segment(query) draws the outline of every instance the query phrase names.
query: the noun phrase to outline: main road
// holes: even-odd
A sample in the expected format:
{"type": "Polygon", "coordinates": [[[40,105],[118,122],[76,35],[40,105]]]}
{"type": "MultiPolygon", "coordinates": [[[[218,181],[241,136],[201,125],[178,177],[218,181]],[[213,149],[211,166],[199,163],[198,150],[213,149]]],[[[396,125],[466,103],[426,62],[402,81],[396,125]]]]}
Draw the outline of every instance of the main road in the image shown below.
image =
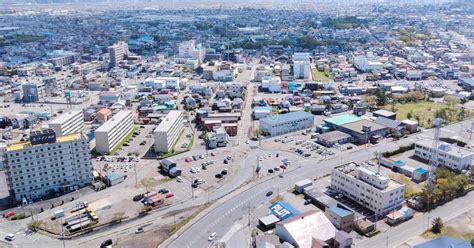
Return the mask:
{"type": "MultiPolygon", "coordinates": [[[[407,138],[392,142],[382,142],[382,144],[348,152],[347,156],[334,157],[326,160],[322,160],[304,159],[303,165],[299,168],[285,174],[284,178],[275,177],[252,186],[232,193],[232,198],[216,202],[216,207],[210,211],[203,217],[186,227],[185,231],[170,243],[169,247],[173,248],[192,247],[208,247],[209,243],[207,239],[211,233],[216,232],[220,235],[224,235],[231,227],[235,222],[239,220],[242,216],[247,215],[250,210],[267,201],[266,192],[271,191],[277,192],[288,189],[292,183],[307,178],[316,178],[330,173],[331,169],[343,163],[352,161],[359,162],[364,161],[372,157],[375,152],[382,152],[396,149],[400,146],[413,143],[420,139],[433,136],[433,130],[424,130],[407,138]]],[[[442,136],[452,137],[460,134],[459,130],[469,126],[472,120],[467,120],[462,122],[449,125],[442,128],[442,136]]],[[[389,229],[386,235],[391,235],[397,233],[397,229],[389,229]]],[[[370,245],[373,243],[368,243],[369,247],[375,247],[370,245]]],[[[412,232],[408,234],[416,234],[416,232],[412,232]]],[[[366,247],[364,243],[360,245],[366,247]]],[[[402,224],[401,228],[406,225],[402,224]]],[[[468,197],[472,197],[471,193],[468,197]]]]}

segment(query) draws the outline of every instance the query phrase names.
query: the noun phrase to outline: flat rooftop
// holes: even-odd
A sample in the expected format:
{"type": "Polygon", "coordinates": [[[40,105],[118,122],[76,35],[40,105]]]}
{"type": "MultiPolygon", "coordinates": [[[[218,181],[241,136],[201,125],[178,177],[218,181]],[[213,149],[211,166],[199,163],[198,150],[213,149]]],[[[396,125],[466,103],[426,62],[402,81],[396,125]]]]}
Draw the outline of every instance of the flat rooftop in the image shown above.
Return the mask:
{"type": "Polygon", "coordinates": [[[341,115],[326,119],[324,119],[324,122],[339,126],[353,122],[361,120],[361,118],[357,116],[348,114],[344,114],[346,115],[341,115]]]}
{"type": "Polygon", "coordinates": [[[97,128],[95,132],[108,132],[121,122],[122,122],[124,118],[125,118],[133,112],[126,110],[119,112],[113,116],[101,126],[98,128],[97,128]]]}
{"type": "MultiPolygon", "coordinates": [[[[450,144],[445,142],[439,142],[438,146],[438,150],[442,152],[446,153],[455,157],[465,157],[470,156],[474,154],[474,152],[468,149],[458,146],[454,144],[450,144]]],[[[433,144],[434,142],[432,138],[426,138],[424,139],[419,140],[414,144],[420,145],[426,147],[433,148],[433,144]]]]}
{"type": "Polygon", "coordinates": [[[334,168],[334,170],[338,170],[349,176],[353,177],[354,178],[358,181],[367,185],[369,185],[375,189],[376,189],[381,192],[386,192],[398,188],[405,186],[405,185],[400,182],[394,180],[379,174],[378,176],[383,180],[389,179],[388,180],[388,185],[387,187],[382,189],[375,186],[357,177],[357,174],[356,169],[360,169],[364,171],[365,172],[372,172],[372,174],[376,174],[376,172],[370,170],[362,167],[356,163],[352,162],[352,163],[347,164],[334,168]]]}
{"type": "MultiPolygon", "coordinates": [[[[74,133],[70,134],[62,136],[57,136],[56,139],[56,143],[61,143],[73,141],[78,140],[82,138],[86,138],[80,133],[74,133]]],[[[7,146],[7,151],[13,151],[25,149],[33,146],[30,142],[31,141],[23,141],[25,142],[20,142],[11,144],[7,146]]],[[[34,146],[42,146],[41,145],[41,144],[37,145],[34,146]]]]}
{"type": "Polygon", "coordinates": [[[55,119],[51,121],[50,120],[50,124],[62,124],[66,122],[72,118],[73,117],[81,113],[81,111],[69,111],[65,113],[64,113],[55,119]]]}
{"type": "Polygon", "coordinates": [[[295,120],[307,118],[314,118],[314,115],[310,113],[302,111],[298,111],[296,112],[292,112],[284,114],[281,114],[260,119],[261,122],[264,122],[270,124],[274,124],[283,123],[295,120]]]}
{"type": "Polygon", "coordinates": [[[157,127],[154,132],[167,132],[175,123],[179,116],[183,114],[183,112],[178,110],[172,110],[165,116],[157,127]]]}
{"type": "Polygon", "coordinates": [[[362,132],[364,126],[368,126],[371,128],[371,132],[383,129],[387,128],[386,127],[376,123],[370,121],[365,119],[360,119],[360,120],[342,125],[343,127],[360,134],[364,134],[363,130],[362,132]]]}

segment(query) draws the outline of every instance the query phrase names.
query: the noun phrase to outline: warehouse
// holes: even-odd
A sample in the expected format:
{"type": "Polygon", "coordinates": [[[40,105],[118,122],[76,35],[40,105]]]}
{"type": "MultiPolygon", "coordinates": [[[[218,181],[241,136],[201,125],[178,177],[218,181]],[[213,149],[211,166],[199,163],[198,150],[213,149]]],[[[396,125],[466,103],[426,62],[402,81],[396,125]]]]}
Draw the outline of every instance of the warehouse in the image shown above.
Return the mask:
{"type": "Polygon", "coordinates": [[[352,136],[346,133],[339,131],[335,130],[337,131],[333,131],[321,134],[316,136],[317,142],[327,147],[331,147],[335,145],[336,144],[345,144],[351,142],[352,138],[352,136]]]}
{"type": "Polygon", "coordinates": [[[389,132],[389,128],[362,118],[361,120],[345,124],[336,128],[338,130],[346,133],[351,135],[354,139],[353,141],[356,143],[364,144],[371,140],[372,137],[378,136],[385,137],[389,132]]]}
{"type": "Polygon", "coordinates": [[[260,129],[264,135],[273,136],[284,134],[304,129],[311,128],[314,123],[314,117],[312,114],[302,111],[296,112],[290,112],[290,113],[273,116],[260,119],[260,129]]]}

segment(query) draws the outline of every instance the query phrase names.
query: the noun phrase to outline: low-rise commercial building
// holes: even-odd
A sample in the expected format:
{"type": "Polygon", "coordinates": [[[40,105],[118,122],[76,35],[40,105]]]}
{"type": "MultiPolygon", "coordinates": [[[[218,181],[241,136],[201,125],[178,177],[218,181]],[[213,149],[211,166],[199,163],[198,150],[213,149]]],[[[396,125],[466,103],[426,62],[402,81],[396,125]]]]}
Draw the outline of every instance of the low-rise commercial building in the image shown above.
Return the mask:
{"type": "Polygon", "coordinates": [[[326,215],[331,222],[337,229],[342,230],[346,232],[351,232],[353,228],[354,220],[354,212],[348,210],[340,207],[334,206],[326,210],[326,215]]]}
{"type": "Polygon", "coordinates": [[[335,168],[332,170],[331,179],[331,188],[341,193],[345,196],[353,200],[377,214],[382,215],[386,214],[403,204],[406,185],[390,179],[377,173],[361,167],[354,163],[350,163],[335,168]]]}
{"type": "Polygon", "coordinates": [[[132,111],[120,111],[109,120],[97,129],[95,131],[96,151],[100,153],[109,153],[116,146],[117,146],[122,139],[133,130],[134,124],[134,120],[132,111]]]}
{"type": "Polygon", "coordinates": [[[273,136],[284,134],[304,129],[311,128],[314,124],[314,116],[310,113],[302,111],[292,112],[285,114],[270,116],[259,120],[260,126],[260,130],[264,135],[273,136]]]}
{"type": "Polygon", "coordinates": [[[351,142],[352,138],[352,136],[343,132],[339,131],[335,130],[337,131],[331,131],[326,133],[320,134],[316,136],[317,142],[327,147],[331,147],[335,145],[336,144],[341,144],[339,145],[345,144],[351,142]]]}
{"type": "Polygon", "coordinates": [[[424,139],[420,140],[415,143],[415,155],[422,159],[429,161],[436,155],[436,165],[445,166],[451,169],[456,171],[467,170],[471,165],[474,153],[471,151],[465,148],[443,142],[440,142],[437,149],[433,149],[434,143],[433,139],[429,138],[424,139]]]}
{"type": "Polygon", "coordinates": [[[5,166],[7,181],[7,186],[10,194],[15,201],[32,200],[54,196],[57,194],[66,193],[88,185],[91,181],[92,177],[92,167],[90,158],[89,145],[87,137],[80,133],[75,133],[57,137],[53,130],[49,129],[41,131],[30,133],[29,141],[21,142],[8,145],[5,155],[5,166]]]}
{"type": "Polygon", "coordinates": [[[166,152],[170,151],[173,145],[178,138],[183,129],[183,120],[184,116],[182,111],[174,110],[168,113],[162,120],[153,133],[155,142],[154,143],[154,150],[158,153],[162,152],[166,153],[166,152]]]}
{"type": "Polygon", "coordinates": [[[49,127],[59,136],[65,135],[73,133],[78,133],[83,131],[84,127],[84,116],[82,111],[70,111],[63,114],[49,123],[49,127]]]}

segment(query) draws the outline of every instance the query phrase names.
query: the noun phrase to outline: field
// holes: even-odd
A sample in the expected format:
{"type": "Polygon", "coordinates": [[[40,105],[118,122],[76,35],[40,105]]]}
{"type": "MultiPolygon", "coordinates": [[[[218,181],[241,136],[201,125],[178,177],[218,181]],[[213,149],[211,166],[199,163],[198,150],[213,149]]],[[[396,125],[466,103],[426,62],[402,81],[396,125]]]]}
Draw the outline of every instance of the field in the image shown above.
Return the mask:
{"type": "Polygon", "coordinates": [[[329,81],[330,79],[329,75],[326,72],[317,70],[316,68],[312,68],[311,70],[312,78],[315,81],[329,81]]]}
{"type": "MultiPolygon", "coordinates": [[[[446,116],[444,116],[444,123],[449,123],[453,122],[457,120],[458,109],[449,109],[446,104],[429,102],[421,102],[417,103],[400,104],[392,105],[388,105],[383,108],[386,110],[398,113],[397,114],[397,120],[401,120],[410,119],[419,121],[419,125],[424,128],[429,128],[431,127],[437,111],[441,111],[442,109],[446,109],[446,116]]],[[[466,113],[466,117],[472,114],[470,113],[466,113]]]]}
{"type": "Polygon", "coordinates": [[[441,234],[435,234],[428,230],[423,233],[422,237],[429,239],[436,238],[443,235],[447,235],[453,237],[464,239],[470,243],[472,237],[474,237],[474,210],[470,210],[460,215],[444,224],[444,227],[441,234]]]}

